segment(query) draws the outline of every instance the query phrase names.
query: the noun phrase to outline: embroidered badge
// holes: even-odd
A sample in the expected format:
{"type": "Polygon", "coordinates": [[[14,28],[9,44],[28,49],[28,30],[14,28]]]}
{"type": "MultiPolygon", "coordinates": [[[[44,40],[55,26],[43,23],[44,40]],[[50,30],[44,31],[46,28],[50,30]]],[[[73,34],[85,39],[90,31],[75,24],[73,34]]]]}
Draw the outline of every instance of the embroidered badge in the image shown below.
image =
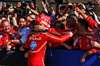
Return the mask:
{"type": "Polygon", "coordinates": [[[86,42],[89,42],[89,39],[86,39],[86,42]]]}

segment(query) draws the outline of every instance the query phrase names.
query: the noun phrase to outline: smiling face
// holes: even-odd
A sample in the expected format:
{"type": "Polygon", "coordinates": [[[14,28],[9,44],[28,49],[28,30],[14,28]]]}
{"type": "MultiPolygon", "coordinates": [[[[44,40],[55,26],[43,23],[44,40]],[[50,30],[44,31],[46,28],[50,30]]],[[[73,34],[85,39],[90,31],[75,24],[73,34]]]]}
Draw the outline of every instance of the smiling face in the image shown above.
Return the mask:
{"type": "Polygon", "coordinates": [[[19,24],[20,28],[24,28],[25,27],[27,23],[25,19],[24,18],[20,18],[19,20],[19,24]]]}
{"type": "Polygon", "coordinates": [[[66,22],[68,23],[66,23],[68,27],[69,28],[74,27],[76,25],[76,21],[72,18],[68,18],[66,22]]]}
{"type": "Polygon", "coordinates": [[[5,20],[2,24],[3,31],[6,33],[9,33],[11,28],[10,25],[9,21],[5,20]]]}

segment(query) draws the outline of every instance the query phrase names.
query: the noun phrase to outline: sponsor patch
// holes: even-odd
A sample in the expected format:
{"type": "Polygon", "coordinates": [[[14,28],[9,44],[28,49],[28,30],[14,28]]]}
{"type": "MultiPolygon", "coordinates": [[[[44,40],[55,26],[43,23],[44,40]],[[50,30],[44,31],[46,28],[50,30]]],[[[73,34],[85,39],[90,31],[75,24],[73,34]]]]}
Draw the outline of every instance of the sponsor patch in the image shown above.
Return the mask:
{"type": "Polygon", "coordinates": [[[30,46],[33,51],[37,46],[36,42],[33,41],[33,43],[32,41],[30,46]]]}
{"type": "Polygon", "coordinates": [[[0,35],[0,38],[2,38],[2,35],[0,35]]]}

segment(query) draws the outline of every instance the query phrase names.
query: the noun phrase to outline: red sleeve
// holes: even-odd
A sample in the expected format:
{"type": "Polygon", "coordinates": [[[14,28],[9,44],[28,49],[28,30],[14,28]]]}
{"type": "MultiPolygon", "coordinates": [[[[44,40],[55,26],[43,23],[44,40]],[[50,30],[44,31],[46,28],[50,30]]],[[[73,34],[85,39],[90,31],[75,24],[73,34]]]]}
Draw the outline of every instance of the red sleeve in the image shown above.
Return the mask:
{"type": "Polygon", "coordinates": [[[73,36],[73,33],[71,32],[68,33],[59,37],[57,36],[51,35],[53,34],[46,33],[47,37],[48,37],[48,41],[52,43],[61,43],[67,40],[73,36]]]}
{"type": "Polygon", "coordinates": [[[92,52],[95,53],[99,52],[99,49],[91,49],[92,52]]]}
{"type": "Polygon", "coordinates": [[[12,33],[16,33],[18,32],[13,29],[11,29],[10,32],[12,33]]]}
{"type": "Polygon", "coordinates": [[[57,29],[52,28],[48,28],[48,32],[50,32],[52,34],[60,36],[62,35],[60,33],[55,30],[57,29]]]}
{"type": "Polygon", "coordinates": [[[30,43],[29,36],[31,35],[28,35],[27,40],[25,44],[25,48],[30,48],[30,43]]]}
{"type": "Polygon", "coordinates": [[[78,43],[79,39],[80,38],[76,38],[73,43],[72,48],[73,49],[78,49],[79,47],[79,43],[78,45],[79,41],[78,43]]]}
{"type": "Polygon", "coordinates": [[[89,23],[90,26],[91,24],[92,29],[98,29],[98,25],[92,18],[88,16],[86,19],[89,23]]]}

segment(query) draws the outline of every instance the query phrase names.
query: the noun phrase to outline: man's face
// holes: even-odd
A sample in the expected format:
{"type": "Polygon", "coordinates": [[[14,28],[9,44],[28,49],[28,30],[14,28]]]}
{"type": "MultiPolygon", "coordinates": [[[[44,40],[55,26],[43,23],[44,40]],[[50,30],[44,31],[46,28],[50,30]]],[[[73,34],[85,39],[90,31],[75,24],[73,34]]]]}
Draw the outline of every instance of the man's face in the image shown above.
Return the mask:
{"type": "Polygon", "coordinates": [[[11,24],[7,21],[5,21],[2,25],[3,30],[5,33],[9,33],[11,28],[10,25],[11,24]]]}
{"type": "Polygon", "coordinates": [[[2,8],[6,8],[6,3],[4,2],[2,6],[4,7],[2,8]]]}
{"type": "Polygon", "coordinates": [[[61,27],[60,23],[56,23],[54,28],[56,29],[60,29],[61,27]]]}
{"type": "Polygon", "coordinates": [[[19,24],[20,28],[24,28],[26,26],[26,22],[24,18],[20,18],[19,20],[19,24]]]}
{"type": "Polygon", "coordinates": [[[30,20],[32,20],[30,21],[35,20],[35,15],[30,15],[30,20]]]}
{"type": "Polygon", "coordinates": [[[76,23],[74,22],[76,21],[71,18],[68,18],[66,22],[68,22],[65,24],[69,27],[68,28],[74,27],[76,23]]]}

